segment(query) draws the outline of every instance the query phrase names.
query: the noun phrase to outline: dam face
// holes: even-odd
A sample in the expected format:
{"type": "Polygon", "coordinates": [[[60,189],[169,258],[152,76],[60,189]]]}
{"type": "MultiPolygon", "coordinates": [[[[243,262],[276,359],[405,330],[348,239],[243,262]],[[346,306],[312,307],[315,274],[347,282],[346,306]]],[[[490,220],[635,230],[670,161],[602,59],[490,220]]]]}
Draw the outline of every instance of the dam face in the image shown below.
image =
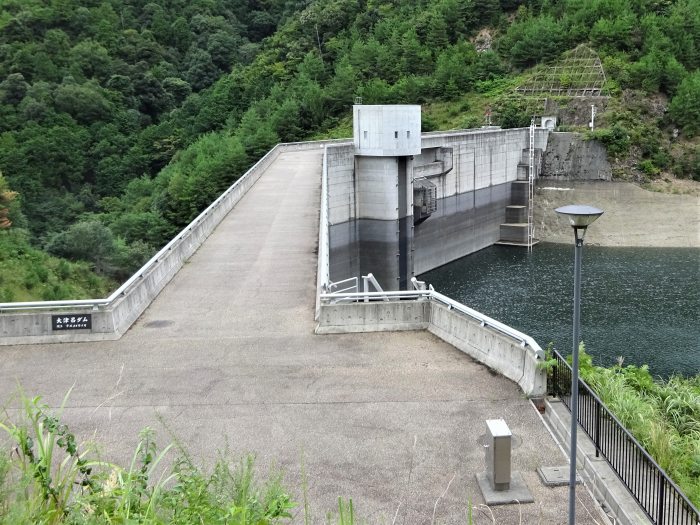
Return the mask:
{"type": "MultiPolygon", "coordinates": [[[[328,147],[328,182],[330,261],[330,279],[334,282],[373,273],[384,290],[408,289],[412,277],[494,244],[501,238],[501,225],[506,222],[506,208],[521,192],[513,188],[523,177],[523,153],[529,149],[529,128],[503,130],[490,128],[471,131],[420,135],[420,106],[355,106],[355,143],[328,147]],[[417,135],[421,141],[408,142],[417,135]],[[398,108],[387,114],[387,107],[398,108]]],[[[549,131],[536,127],[534,148],[539,151],[546,149],[549,131]]]]}

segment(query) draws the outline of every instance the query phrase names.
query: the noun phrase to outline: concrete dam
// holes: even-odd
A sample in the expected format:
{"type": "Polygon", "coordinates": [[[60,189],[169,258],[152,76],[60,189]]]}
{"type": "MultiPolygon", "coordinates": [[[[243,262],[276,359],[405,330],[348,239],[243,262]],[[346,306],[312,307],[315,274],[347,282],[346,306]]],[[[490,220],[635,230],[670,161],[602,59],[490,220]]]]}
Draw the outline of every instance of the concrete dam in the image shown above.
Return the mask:
{"type": "MultiPolygon", "coordinates": [[[[364,515],[392,517],[406,523],[463,521],[464,494],[479,505],[485,502],[474,474],[484,470],[484,445],[479,427],[488,419],[504,418],[518,443],[512,460],[532,494],[533,505],[501,505],[492,510],[498,523],[537,522],[556,523],[566,510],[566,487],[544,487],[535,468],[561,465],[566,459],[530,399],[546,394],[546,374],[540,366],[545,354],[532,338],[410,280],[413,276],[497,242],[523,244],[523,216],[528,194],[523,191],[532,159],[547,148],[548,131],[541,128],[501,130],[497,129],[421,134],[417,107],[359,107],[354,140],[278,144],[107,299],[0,304],[0,339],[5,364],[0,374],[0,396],[9,399],[17,383],[58,407],[67,390],[73,389],[63,414],[78,436],[99,436],[116,458],[131,458],[137,432],[157,417],[178,431],[178,439],[208,459],[234,435],[237,449],[256,454],[263,467],[282,464],[298,487],[309,474],[309,500],[316,509],[332,509],[340,493],[354,497],[364,515]],[[381,291],[360,293],[358,282],[372,272],[381,291]],[[355,291],[330,290],[335,282],[354,279],[355,291]],[[299,469],[300,452],[311,443],[314,448],[299,469]],[[82,318],[81,326],[55,328],[82,318]],[[445,502],[436,512],[436,498],[445,502]]],[[[576,522],[592,525],[600,509],[591,494],[582,491],[576,522]]],[[[590,482],[596,499],[609,499],[594,488],[613,486],[617,479],[607,474],[604,482],[590,482]]],[[[620,523],[645,523],[632,504],[632,519],[620,523]]]]}
{"type": "Polygon", "coordinates": [[[406,290],[412,277],[499,242],[527,245],[528,156],[531,146],[537,161],[547,146],[549,131],[543,128],[497,129],[489,128],[471,131],[420,134],[420,106],[359,106],[354,107],[354,143],[328,146],[328,218],[330,245],[330,280],[336,282],[372,273],[384,290],[406,290]]]}

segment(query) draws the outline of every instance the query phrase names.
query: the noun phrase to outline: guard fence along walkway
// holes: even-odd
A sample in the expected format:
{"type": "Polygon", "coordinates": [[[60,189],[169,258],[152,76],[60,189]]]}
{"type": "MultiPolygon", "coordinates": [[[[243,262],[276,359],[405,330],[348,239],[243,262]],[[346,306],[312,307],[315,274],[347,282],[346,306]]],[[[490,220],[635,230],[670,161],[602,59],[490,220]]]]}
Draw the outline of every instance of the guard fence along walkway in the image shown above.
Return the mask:
{"type": "MultiPolygon", "coordinates": [[[[661,525],[698,525],[700,521],[700,513],[664,471],[605,405],[595,393],[584,381],[579,380],[578,423],[595,445],[596,456],[602,455],[654,524],[661,525]]],[[[570,409],[571,397],[571,368],[562,356],[555,349],[554,354],[556,362],[548,381],[548,393],[559,397],[566,407],[570,409]]]]}

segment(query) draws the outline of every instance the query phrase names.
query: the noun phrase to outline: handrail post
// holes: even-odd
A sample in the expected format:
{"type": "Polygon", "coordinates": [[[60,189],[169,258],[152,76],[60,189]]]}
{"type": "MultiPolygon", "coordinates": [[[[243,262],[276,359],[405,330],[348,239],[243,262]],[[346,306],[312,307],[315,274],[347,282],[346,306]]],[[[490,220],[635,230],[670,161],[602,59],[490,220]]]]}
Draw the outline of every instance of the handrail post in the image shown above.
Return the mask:
{"type": "Polygon", "coordinates": [[[599,457],[600,453],[600,437],[601,415],[601,406],[599,402],[594,399],[594,401],[596,408],[595,438],[596,457],[599,457]]]}
{"type": "Polygon", "coordinates": [[[660,479],[658,500],[658,504],[657,519],[656,521],[657,525],[664,525],[664,521],[665,495],[665,480],[662,476],[658,476],[660,479]]]}

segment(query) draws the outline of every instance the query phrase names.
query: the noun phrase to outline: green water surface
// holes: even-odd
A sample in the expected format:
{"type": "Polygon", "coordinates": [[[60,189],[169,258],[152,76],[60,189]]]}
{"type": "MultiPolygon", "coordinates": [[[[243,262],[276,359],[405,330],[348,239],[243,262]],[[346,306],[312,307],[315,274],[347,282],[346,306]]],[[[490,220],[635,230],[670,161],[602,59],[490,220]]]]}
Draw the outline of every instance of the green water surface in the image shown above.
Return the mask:
{"type": "MultiPolygon", "coordinates": [[[[694,375],[700,372],[700,249],[638,248],[612,248],[586,245],[583,252],[582,277],[582,339],[596,364],[611,365],[622,355],[626,364],[648,364],[652,374],[665,377],[675,373],[694,375]]],[[[543,243],[535,246],[531,254],[525,248],[494,246],[419,276],[444,294],[532,336],[543,348],[551,341],[564,356],[570,354],[572,347],[573,277],[573,245],[543,243]]]]}

